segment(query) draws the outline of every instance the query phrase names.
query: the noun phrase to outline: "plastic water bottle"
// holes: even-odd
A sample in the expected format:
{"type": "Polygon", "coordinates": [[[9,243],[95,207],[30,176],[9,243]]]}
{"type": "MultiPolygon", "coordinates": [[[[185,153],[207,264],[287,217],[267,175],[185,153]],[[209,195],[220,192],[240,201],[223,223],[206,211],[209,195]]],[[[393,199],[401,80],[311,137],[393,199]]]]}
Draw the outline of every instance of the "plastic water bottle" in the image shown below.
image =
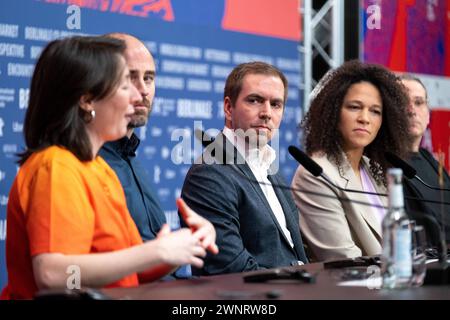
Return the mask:
{"type": "Polygon", "coordinates": [[[402,180],[402,169],[389,169],[387,177],[388,182],[389,208],[382,222],[383,236],[382,270],[383,288],[402,288],[409,287],[412,274],[411,236],[410,222],[404,209],[404,202],[402,180]]]}

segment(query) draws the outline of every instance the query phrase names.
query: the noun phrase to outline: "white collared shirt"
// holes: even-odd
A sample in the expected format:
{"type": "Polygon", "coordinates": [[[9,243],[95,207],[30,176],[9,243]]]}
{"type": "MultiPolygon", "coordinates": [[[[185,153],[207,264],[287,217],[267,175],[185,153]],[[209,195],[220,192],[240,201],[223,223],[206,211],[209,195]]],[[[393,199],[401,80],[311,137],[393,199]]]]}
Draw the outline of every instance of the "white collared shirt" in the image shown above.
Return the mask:
{"type": "Polygon", "coordinates": [[[246,162],[249,166],[257,181],[260,182],[259,185],[263,192],[284,234],[293,248],[294,244],[290,232],[287,228],[286,223],[286,219],[281,205],[272,185],[267,176],[269,171],[270,166],[276,158],[276,152],[271,146],[267,144],[263,147],[259,149],[258,148],[248,149],[245,142],[244,138],[235,134],[234,130],[224,126],[223,133],[228,140],[233,143],[237,150],[244,158],[246,162]]]}

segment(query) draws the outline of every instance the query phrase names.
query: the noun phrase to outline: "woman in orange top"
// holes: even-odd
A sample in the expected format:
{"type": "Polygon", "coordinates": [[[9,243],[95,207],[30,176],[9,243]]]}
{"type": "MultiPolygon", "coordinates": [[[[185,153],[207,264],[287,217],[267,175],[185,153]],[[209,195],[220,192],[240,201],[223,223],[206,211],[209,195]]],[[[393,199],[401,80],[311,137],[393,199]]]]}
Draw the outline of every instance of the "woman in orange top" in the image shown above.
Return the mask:
{"type": "Polygon", "coordinates": [[[11,299],[32,298],[39,289],[115,286],[137,286],[140,279],[152,280],[162,276],[183,264],[191,264],[201,268],[207,250],[216,253],[215,232],[211,224],[194,213],[181,202],[178,203],[190,228],[171,232],[166,224],[154,240],[142,243],[137,229],[127,209],[124,193],[116,174],[97,153],[104,142],[117,139],[125,135],[130,118],[134,111],[132,103],[141,97],[130,81],[129,71],[122,55],[125,47],[121,40],[99,37],[75,37],[51,42],[43,51],[38,61],[32,78],[29,106],[25,118],[24,129],[26,149],[20,156],[21,167],[10,191],[7,213],[8,220],[6,247],[8,278],[7,291],[11,299]]]}

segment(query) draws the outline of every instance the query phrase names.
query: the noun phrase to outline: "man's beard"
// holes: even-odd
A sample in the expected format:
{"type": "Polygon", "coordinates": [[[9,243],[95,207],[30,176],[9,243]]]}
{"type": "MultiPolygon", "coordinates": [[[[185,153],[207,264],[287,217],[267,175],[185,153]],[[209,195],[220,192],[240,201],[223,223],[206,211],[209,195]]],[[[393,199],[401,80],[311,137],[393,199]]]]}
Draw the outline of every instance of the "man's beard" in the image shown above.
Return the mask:
{"type": "Polygon", "coordinates": [[[146,106],[148,111],[147,115],[144,110],[139,110],[135,111],[135,114],[133,115],[131,120],[128,125],[128,129],[131,129],[141,127],[146,125],[148,121],[148,119],[152,110],[152,105],[148,99],[145,99],[140,102],[141,106],[142,104],[146,106]]]}

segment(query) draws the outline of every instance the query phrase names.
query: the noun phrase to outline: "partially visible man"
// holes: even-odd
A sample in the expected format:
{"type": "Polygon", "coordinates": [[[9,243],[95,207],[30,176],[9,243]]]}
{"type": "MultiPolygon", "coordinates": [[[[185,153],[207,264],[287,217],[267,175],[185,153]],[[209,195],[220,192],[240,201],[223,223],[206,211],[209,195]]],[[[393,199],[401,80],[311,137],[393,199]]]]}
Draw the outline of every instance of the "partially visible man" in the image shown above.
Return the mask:
{"type": "MultiPolygon", "coordinates": [[[[413,144],[409,161],[411,165],[415,168],[419,177],[431,186],[439,186],[439,164],[430,152],[425,149],[420,147],[422,139],[430,122],[430,112],[428,104],[428,97],[426,89],[422,81],[418,78],[406,74],[399,77],[406,88],[410,99],[409,111],[410,117],[410,132],[413,138],[413,144]]],[[[450,243],[450,206],[443,206],[442,209],[440,204],[420,201],[406,200],[407,210],[413,219],[423,219],[423,213],[436,220],[440,226],[445,228],[446,238],[447,243],[450,243]],[[443,209],[444,226],[442,225],[441,210],[443,209]]],[[[404,179],[404,187],[406,196],[423,198],[437,201],[441,201],[441,196],[440,192],[429,188],[425,186],[416,179],[408,180],[404,179]]],[[[450,189],[450,179],[448,174],[443,167],[444,188],[450,189]]],[[[450,202],[450,192],[444,192],[444,202],[450,202]]]]}
{"type": "MultiPolygon", "coordinates": [[[[128,209],[136,225],[143,240],[153,240],[166,222],[165,215],[151,185],[149,175],[136,157],[136,150],[141,142],[134,132],[134,128],[146,125],[150,114],[155,93],[155,63],[151,54],[142,42],[133,36],[121,33],[113,33],[106,36],[122,40],[126,43],[125,57],[130,73],[131,82],[140,93],[141,99],[133,105],[135,112],[129,124],[126,136],[118,140],[104,144],[99,153],[113,169],[116,173],[121,183],[125,193],[128,209]]],[[[203,229],[202,233],[208,238],[210,252],[214,253],[218,251],[215,242],[215,230],[211,224],[191,210],[186,209],[195,225],[186,222],[191,229],[203,229]]],[[[183,278],[191,276],[189,268],[182,268],[172,275],[177,278],[183,278]]]]}
{"type": "Polygon", "coordinates": [[[226,81],[224,95],[225,128],[205,150],[202,156],[202,163],[193,165],[187,174],[182,191],[182,197],[192,209],[213,223],[217,233],[217,243],[221,251],[217,256],[207,255],[203,269],[193,269],[193,274],[208,275],[240,272],[259,269],[301,264],[307,262],[300,233],[298,211],[289,191],[278,187],[286,184],[280,174],[272,171],[277,156],[275,151],[268,143],[280,126],[287,96],[287,79],[277,68],[262,62],[253,62],[239,65],[231,72],[226,81]]]}
{"type": "Polygon", "coordinates": [[[136,150],[141,142],[134,132],[134,128],[146,125],[150,114],[155,93],[155,64],[152,55],[141,41],[131,35],[116,33],[109,36],[123,40],[126,44],[125,55],[130,74],[132,84],[137,88],[141,96],[141,100],[134,105],[135,113],[128,127],[127,135],[119,140],[107,143],[100,149],[100,154],[114,170],[118,176],[125,193],[128,208],[138,228],[140,234],[144,241],[154,239],[166,220],[165,215],[150,183],[150,179],[143,167],[136,157],[136,150]]]}

